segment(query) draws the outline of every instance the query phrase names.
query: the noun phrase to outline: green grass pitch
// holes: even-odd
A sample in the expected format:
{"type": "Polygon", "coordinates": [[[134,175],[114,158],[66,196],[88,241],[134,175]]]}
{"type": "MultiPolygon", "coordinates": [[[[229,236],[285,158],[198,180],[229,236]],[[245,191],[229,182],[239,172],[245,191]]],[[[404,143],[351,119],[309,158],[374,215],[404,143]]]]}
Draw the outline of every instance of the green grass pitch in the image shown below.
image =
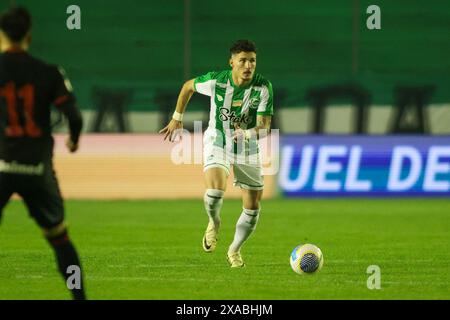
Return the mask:
{"type": "MultiPolygon", "coordinates": [[[[333,199],[290,200],[281,199],[263,201],[262,215],[257,229],[242,250],[247,266],[242,269],[229,269],[225,255],[234,232],[234,226],[241,209],[240,201],[226,200],[222,212],[222,227],[217,250],[213,253],[203,253],[201,241],[207,220],[201,200],[177,201],[66,201],[66,208],[70,234],[80,254],[85,271],[85,285],[89,299],[281,299],[285,300],[316,299],[450,299],[450,201],[446,199],[333,199]],[[317,275],[298,276],[290,269],[289,258],[292,248],[301,243],[315,243],[324,252],[324,267],[317,275]],[[378,265],[381,270],[381,290],[369,290],[366,285],[369,276],[366,272],[368,265],[378,265]]],[[[6,207],[0,230],[0,299],[69,299],[70,295],[56,269],[53,255],[39,229],[27,215],[22,201],[13,201],[6,207]]]]}

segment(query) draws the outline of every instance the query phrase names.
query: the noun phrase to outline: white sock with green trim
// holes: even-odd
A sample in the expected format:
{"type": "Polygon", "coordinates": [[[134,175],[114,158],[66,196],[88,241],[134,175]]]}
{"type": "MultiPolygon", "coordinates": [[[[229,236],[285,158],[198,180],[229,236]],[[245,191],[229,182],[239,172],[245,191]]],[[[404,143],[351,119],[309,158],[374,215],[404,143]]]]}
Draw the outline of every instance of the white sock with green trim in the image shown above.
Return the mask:
{"type": "Polygon", "coordinates": [[[223,202],[224,191],[217,189],[207,189],[204,195],[204,199],[205,209],[208,215],[210,222],[212,222],[217,231],[220,225],[220,212],[223,202]]]}
{"type": "Polygon", "coordinates": [[[260,209],[252,210],[244,208],[238,220],[236,225],[236,229],[234,239],[232,243],[229,248],[228,252],[235,252],[239,251],[243,244],[245,242],[255,229],[259,218],[260,209]]]}

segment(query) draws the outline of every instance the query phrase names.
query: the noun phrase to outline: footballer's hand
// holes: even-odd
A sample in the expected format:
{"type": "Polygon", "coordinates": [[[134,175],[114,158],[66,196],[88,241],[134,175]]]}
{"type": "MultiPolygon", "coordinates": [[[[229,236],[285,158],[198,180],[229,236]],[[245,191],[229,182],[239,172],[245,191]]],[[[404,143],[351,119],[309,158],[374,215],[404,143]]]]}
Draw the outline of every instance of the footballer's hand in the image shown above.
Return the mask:
{"type": "Polygon", "coordinates": [[[234,130],[232,134],[232,139],[234,142],[238,142],[240,140],[247,140],[248,138],[246,130],[240,128],[239,124],[235,123],[234,126],[234,130]]]}
{"type": "Polygon", "coordinates": [[[77,151],[79,147],[79,144],[77,143],[75,144],[70,137],[67,137],[66,142],[66,146],[71,153],[73,153],[77,151]]]}
{"type": "Polygon", "coordinates": [[[232,135],[232,138],[234,142],[237,142],[238,140],[242,140],[246,139],[246,134],[244,130],[239,127],[237,127],[234,131],[232,135]]]}
{"type": "Polygon", "coordinates": [[[183,125],[181,121],[176,121],[178,120],[171,119],[171,120],[168,125],[159,131],[159,133],[165,134],[164,139],[165,141],[169,136],[169,141],[174,142],[177,136],[180,135],[182,128],[183,130],[183,125]]]}

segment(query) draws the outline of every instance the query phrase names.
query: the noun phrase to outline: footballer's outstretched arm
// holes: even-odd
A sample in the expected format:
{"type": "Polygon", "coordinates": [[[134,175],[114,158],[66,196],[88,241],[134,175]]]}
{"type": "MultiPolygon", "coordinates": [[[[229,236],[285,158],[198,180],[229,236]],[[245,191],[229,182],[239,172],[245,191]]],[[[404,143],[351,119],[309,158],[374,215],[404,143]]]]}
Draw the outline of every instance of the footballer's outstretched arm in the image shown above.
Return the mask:
{"type": "Polygon", "coordinates": [[[185,111],[188,103],[191,97],[195,91],[194,84],[194,78],[185,82],[180,92],[178,97],[175,111],[172,118],[167,126],[160,130],[159,133],[165,134],[164,139],[165,141],[169,136],[169,141],[173,142],[176,137],[175,131],[182,128],[182,118],[185,111]]]}

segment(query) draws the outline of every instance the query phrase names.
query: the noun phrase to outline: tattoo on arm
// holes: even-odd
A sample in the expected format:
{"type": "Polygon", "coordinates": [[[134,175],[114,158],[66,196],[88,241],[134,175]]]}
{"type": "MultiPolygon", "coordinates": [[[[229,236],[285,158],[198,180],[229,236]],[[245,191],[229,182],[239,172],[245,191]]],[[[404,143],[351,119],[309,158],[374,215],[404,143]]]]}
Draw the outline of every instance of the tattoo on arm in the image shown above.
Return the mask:
{"type": "Polygon", "coordinates": [[[261,127],[260,128],[264,127],[264,121],[262,117],[258,117],[257,122],[257,127],[261,127]]]}
{"type": "Polygon", "coordinates": [[[266,130],[266,134],[269,134],[270,132],[271,117],[269,116],[257,116],[257,121],[255,130],[259,140],[259,130],[263,129],[266,130]]]}

